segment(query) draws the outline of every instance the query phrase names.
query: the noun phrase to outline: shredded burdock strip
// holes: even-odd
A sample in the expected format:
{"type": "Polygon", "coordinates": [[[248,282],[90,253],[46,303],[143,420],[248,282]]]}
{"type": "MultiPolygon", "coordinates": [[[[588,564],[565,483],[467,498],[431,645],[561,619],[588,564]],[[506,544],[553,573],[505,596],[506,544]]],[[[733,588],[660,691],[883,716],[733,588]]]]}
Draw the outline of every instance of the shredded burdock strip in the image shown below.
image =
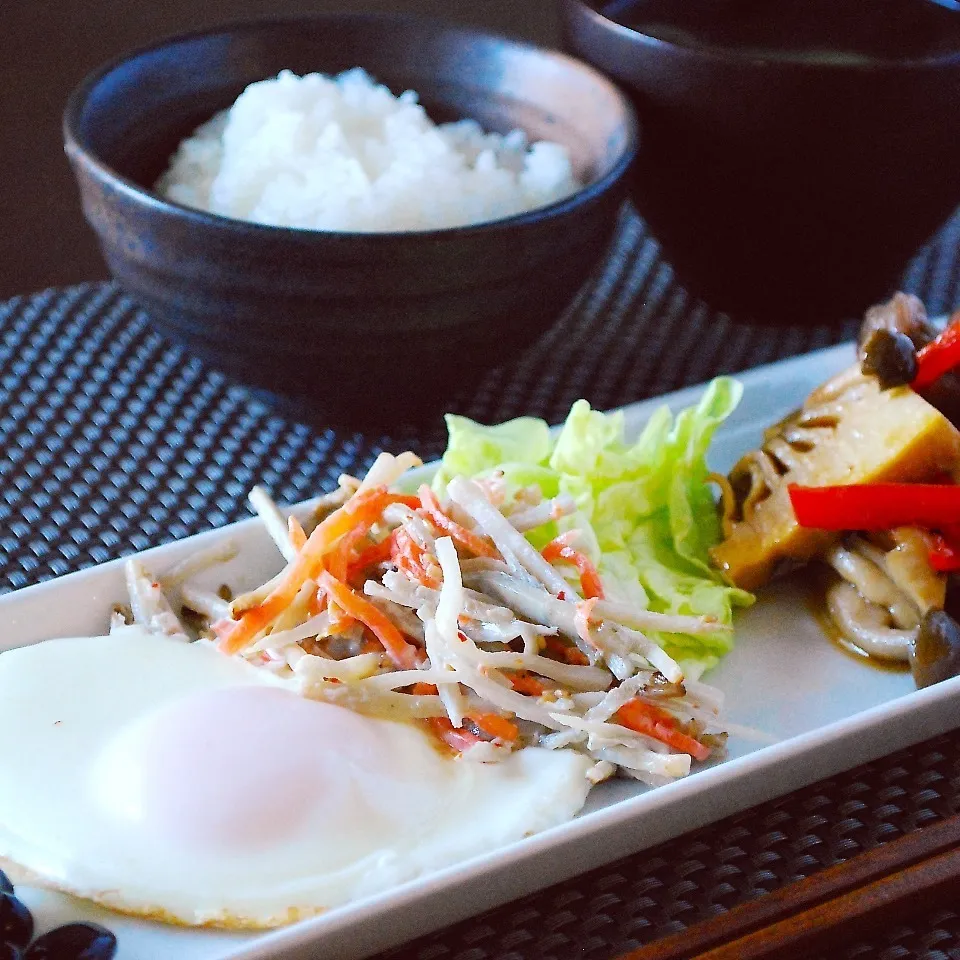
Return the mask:
{"type": "Polygon", "coordinates": [[[380,454],[362,481],[348,477],[304,525],[257,486],[249,499],[284,562],[275,577],[229,601],[194,578],[207,576],[210,563],[233,556],[227,549],[183,560],[162,581],[153,581],[136,561],[127,566],[133,619],[155,632],[187,638],[175,609],[182,607],[203,620],[203,635],[214,635],[219,651],[268,670],[304,695],[376,716],[418,723],[468,760],[491,763],[526,745],[578,750],[594,759],[589,778],[596,783],[618,771],[653,784],[687,774],[692,757],[705,759],[718,741],[721,695],[705,684],[687,681],[680,666],[655,639],[673,634],[704,635],[723,628],[711,618],[663,614],[606,597],[601,575],[571,528],[539,552],[525,536],[561,518],[568,524],[576,522],[575,502],[564,494],[551,500],[525,488],[510,494],[501,478],[453,477],[443,490],[421,485],[414,495],[397,486],[420,461],[414,454],[380,454]]]}

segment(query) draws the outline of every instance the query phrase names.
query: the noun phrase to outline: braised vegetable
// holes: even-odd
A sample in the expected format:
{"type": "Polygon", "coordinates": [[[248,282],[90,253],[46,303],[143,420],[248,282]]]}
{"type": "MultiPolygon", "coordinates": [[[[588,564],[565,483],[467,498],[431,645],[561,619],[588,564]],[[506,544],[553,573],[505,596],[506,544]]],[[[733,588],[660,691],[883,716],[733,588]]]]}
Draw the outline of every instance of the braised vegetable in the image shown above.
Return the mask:
{"type": "Polygon", "coordinates": [[[946,597],[947,577],[933,569],[928,561],[931,536],[918,528],[902,527],[876,534],[848,535],[824,552],[822,559],[839,577],[826,591],[827,610],[835,626],[848,642],[863,652],[879,659],[908,662],[912,656],[914,642],[922,619],[929,611],[943,609],[946,597]]]}
{"type": "Polygon", "coordinates": [[[860,362],[812,393],[801,410],[767,430],[761,447],[742,459],[722,484],[724,540],[710,554],[735,585],[755,590],[789,562],[822,561],[834,573],[825,595],[828,615],[848,644],[879,660],[910,662],[918,687],[960,673],[960,623],[956,620],[960,567],[960,436],[953,424],[960,422],[960,316],[938,337],[917,297],[899,294],[867,312],[860,334],[860,362]]]}
{"type": "Polygon", "coordinates": [[[936,610],[927,614],[921,623],[916,639],[911,660],[911,669],[918,687],[925,687],[960,674],[960,624],[943,610],[936,610]]]}
{"type": "Polygon", "coordinates": [[[928,555],[928,562],[934,570],[942,572],[953,572],[960,571],[960,550],[956,545],[955,538],[948,539],[944,534],[933,534],[932,542],[928,555]]]}
{"type": "Polygon", "coordinates": [[[874,377],[865,376],[858,367],[850,368],[812,393],[802,409],[768,431],[761,447],[741,459],[729,476],[737,500],[735,513],[724,540],[711,550],[711,557],[732,584],[752,590],[766,583],[783,562],[805,562],[822,553],[837,537],[838,526],[828,530],[800,525],[790,503],[789,486],[830,487],[877,483],[924,483],[954,472],[960,465],[960,434],[940,412],[906,385],[883,391],[874,377]]]}
{"type": "Polygon", "coordinates": [[[917,356],[918,371],[911,384],[915,390],[921,391],[930,386],[944,375],[960,365],[960,314],[956,314],[952,321],[937,338],[922,348],[917,356]]]}
{"type": "MultiPolygon", "coordinates": [[[[866,362],[868,342],[878,330],[906,336],[917,350],[921,350],[937,338],[937,330],[929,321],[923,304],[916,296],[897,292],[888,302],[874,306],[868,310],[861,328],[859,339],[861,361],[866,362]]],[[[913,383],[914,388],[954,424],[960,424],[960,375],[955,371],[943,373],[928,385],[913,383]]]]}
{"type": "Polygon", "coordinates": [[[864,356],[861,366],[862,372],[876,377],[882,389],[910,384],[917,375],[918,365],[914,344],[906,334],[883,329],[879,329],[872,332],[864,345],[864,356]]]}
{"type": "Polygon", "coordinates": [[[887,302],[873,306],[867,310],[860,331],[859,339],[861,360],[864,358],[866,345],[873,333],[879,330],[902,334],[908,337],[916,349],[919,349],[936,337],[936,331],[928,321],[926,311],[921,300],[913,295],[898,292],[887,302]]]}
{"type": "Polygon", "coordinates": [[[866,530],[886,530],[900,526],[916,526],[933,529],[960,522],[960,486],[952,484],[894,483],[864,483],[853,485],[823,486],[810,487],[790,485],[788,489],[791,504],[798,523],[802,526],[837,531],[866,530]]]}
{"type": "Polygon", "coordinates": [[[929,562],[931,538],[927,532],[911,527],[899,527],[885,533],[882,537],[892,544],[891,548],[883,551],[880,565],[896,586],[905,592],[921,614],[944,607],[947,593],[947,580],[929,562]]]}

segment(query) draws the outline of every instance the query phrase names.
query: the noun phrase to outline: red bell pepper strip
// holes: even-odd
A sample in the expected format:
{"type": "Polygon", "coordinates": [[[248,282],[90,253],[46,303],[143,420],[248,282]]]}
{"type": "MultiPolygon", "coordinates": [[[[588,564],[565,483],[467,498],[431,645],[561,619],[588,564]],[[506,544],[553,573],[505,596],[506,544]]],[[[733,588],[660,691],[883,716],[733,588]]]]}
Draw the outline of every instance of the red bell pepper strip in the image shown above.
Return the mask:
{"type": "Polygon", "coordinates": [[[917,526],[929,529],[941,529],[946,525],[960,523],[960,486],[944,484],[867,483],[836,486],[812,487],[789,485],[788,491],[796,519],[801,526],[834,531],[885,530],[900,526],[917,526]]]}
{"type": "Polygon", "coordinates": [[[930,547],[928,554],[929,563],[934,570],[945,573],[960,571],[960,525],[953,525],[945,524],[938,530],[929,532],[930,547]]]}
{"type": "Polygon", "coordinates": [[[946,373],[960,365],[960,311],[953,315],[949,324],[938,337],[923,347],[917,354],[918,371],[911,385],[913,389],[919,391],[930,386],[946,373]]]}
{"type": "Polygon", "coordinates": [[[936,572],[954,572],[960,570],[960,550],[945,537],[941,534],[933,534],[933,543],[928,554],[929,563],[936,572]]]}

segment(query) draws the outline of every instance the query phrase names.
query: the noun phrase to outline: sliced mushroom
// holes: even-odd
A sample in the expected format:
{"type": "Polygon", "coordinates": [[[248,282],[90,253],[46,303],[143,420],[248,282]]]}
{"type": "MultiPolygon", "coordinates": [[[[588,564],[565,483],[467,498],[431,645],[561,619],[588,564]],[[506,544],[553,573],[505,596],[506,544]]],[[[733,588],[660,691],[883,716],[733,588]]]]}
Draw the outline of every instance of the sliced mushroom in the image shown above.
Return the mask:
{"type": "Polygon", "coordinates": [[[946,576],[938,573],[930,566],[929,557],[930,546],[926,534],[914,527],[899,527],[889,532],[895,546],[884,555],[886,571],[897,586],[911,597],[921,614],[937,609],[943,609],[945,605],[947,580],[946,576]]]}
{"type": "Polygon", "coordinates": [[[861,359],[864,359],[865,346],[867,342],[876,331],[907,335],[916,348],[920,348],[936,336],[936,331],[928,321],[925,307],[920,299],[910,294],[897,293],[887,302],[868,309],[860,329],[859,340],[861,351],[861,359]]]}
{"type": "Polygon", "coordinates": [[[922,688],[960,674],[960,624],[942,609],[927,613],[920,626],[910,660],[912,672],[917,686],[922,688]]]}
{"type": "Polygon", "coordinates": [[[918,629],[906,630],[890,626],[890,614],[885,608],[865,600],[851,583],[840,581],[827,590],[827,605],[831,618],[845,638],[869,655],[882,659],[906,662],[910,660],[918,629]]]}
{"type": "Polygon", "coordinates": [[[863,598],[870,603],[885,608],[894,625],[902,629],[913,629],[919,625],[920,615],[909,596],[896,585],[883,568],[856,550],[839,544],[832,547],[825,553],[824,558],[843,578],[855,587],[863,598]]]}

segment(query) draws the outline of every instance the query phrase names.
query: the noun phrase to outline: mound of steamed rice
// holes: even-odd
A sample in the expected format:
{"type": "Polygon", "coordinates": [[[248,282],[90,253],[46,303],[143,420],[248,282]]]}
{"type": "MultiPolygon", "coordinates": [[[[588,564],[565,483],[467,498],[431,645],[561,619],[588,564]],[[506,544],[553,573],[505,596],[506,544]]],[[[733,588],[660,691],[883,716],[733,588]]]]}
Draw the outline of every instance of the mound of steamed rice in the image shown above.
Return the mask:
{"type": "Polygon", "coordinates": [[[567,148],[552,142],[529,143],[521,130],[502,136],[485,132],[473,121],[434,125],[411,90],[397,97],[359,68],[334,77],[317,74],[298,76],[290,72],[250,85],[229,109],[215,116],[182,142],[156,187],[159,193],[181,204],[234,218],[279,226],[321,230],[373,232],[435,229],[490,221],[551,204],[578,190],[567,148]]]}

